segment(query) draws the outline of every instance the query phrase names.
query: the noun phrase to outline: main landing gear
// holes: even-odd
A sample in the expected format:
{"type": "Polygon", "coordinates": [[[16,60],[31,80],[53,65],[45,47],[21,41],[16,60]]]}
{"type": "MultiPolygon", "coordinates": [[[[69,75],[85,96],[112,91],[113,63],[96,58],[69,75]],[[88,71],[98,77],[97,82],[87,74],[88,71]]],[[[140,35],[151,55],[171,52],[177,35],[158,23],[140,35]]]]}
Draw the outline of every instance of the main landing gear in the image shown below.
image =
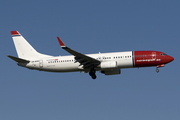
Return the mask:
{"type": "Polygon", "coordinates": [[[90,70],[89,75],[93,78],[91,79],[96,79],[96,73],[95,75],[96,72],[94,68],[90,68],[92,69],[90,70]]]}

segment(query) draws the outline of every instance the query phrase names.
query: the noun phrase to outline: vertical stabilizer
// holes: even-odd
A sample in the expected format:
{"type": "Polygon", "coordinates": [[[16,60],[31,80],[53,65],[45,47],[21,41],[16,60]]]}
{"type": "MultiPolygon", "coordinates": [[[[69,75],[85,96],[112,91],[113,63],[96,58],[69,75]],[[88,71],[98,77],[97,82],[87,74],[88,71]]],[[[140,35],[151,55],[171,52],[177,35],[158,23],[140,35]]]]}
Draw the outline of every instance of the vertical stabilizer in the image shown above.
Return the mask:
{"type": "Polygon", "coordinates": [[[12,38],[17,52],[19,58],[25,59],[28,60],[38,59],[40,58],[51,57],[51,56],[38,53],[24,38],[18,31],[11,31],[12,38]]]}

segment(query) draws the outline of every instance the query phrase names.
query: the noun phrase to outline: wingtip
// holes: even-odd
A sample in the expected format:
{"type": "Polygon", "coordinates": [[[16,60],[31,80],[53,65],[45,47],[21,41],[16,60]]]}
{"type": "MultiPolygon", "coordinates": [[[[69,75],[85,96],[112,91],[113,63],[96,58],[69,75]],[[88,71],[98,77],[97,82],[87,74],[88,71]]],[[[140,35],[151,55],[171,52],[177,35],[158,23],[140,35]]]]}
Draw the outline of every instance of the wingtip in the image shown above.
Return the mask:
{"type": "Polygon", "coordinates": [[[58,40],[61,47],[66,47],[59,37],[57,37],[58,40]]]}

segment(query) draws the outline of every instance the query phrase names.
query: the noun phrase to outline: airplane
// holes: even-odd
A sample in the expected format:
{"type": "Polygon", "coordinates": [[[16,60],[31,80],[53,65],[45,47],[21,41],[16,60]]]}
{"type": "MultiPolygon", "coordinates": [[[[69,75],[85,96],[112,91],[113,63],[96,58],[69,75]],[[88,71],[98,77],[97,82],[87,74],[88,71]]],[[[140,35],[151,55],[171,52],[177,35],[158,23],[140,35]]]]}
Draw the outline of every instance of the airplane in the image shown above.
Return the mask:
{"type": "Polygon", "coordinates": [[[132,68],[147,67],[156,66],[156,72],[159,72],[159,67],[163,67],[168,63],[174,60],[174,58],[168,55],[163,52],[157,51],[135,51],[115,52],[107,53],[87,54],[83,54],[71,49],[64,44],[58,36],[57,38],[61,47],[65,50],[71,54],[72,55],[64,56],[54,56],[42,54],[36,51],[26,40],[18,31],[11,31],[12,38],[15,46],[18,57],[10,56],[12,55],[7,55],[8,57],[17,62],[17,65],[31,69],[35,70],[51,72],[74,72],[81,71],[79,72],[89,73],[89,75],[93,78],[91,79],[96,79],[96,71],[100,71],[102,73],[106,75],[116,75],[121,73],[121,69],[128,68],[132,68]]]}

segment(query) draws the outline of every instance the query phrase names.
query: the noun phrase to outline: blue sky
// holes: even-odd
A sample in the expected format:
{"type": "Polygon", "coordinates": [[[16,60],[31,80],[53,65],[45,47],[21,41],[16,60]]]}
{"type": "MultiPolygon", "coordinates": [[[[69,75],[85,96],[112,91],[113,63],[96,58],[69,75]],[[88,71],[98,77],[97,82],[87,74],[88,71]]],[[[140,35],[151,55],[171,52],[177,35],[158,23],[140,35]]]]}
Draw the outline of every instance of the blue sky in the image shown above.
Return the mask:
{"type": "Polygon", "coordinates": [[[179,68],[180,20],[180,2],[177,0],[166,1],[168,0],[140,0],[136,1],[132,0],[93,0],[89,1],[77,0],[78,1],[70,0],[65,1],[53,0],[15,0],[1,1],[0,8],[0,25],[1,41],[0,48],[1,52],[0,83],[0,119],[5,120],[73,120],[121,120],[157,120],[161,119],[166,120],[180,120],[180,94],[179,68]],[[107,76],[97,72],[97,79],[93,81],[88,74],[74,72],[76,73],[52,73],[30,70],[17,66],[15,62],[5,56],[10,55],[17,56],[10,32],[17,29],[37,51],[51,55],[70,55],[60,47],[56,37],[59,36],[67,46],[77,51],[85,54],[90,53],[141,50],[155,50],[164,52],[176,58],[172,63],[168,64],[163,68],[160,68],[160,71],[157,75],[155,67],[145,68],[122,69],[121,75],[107,76]]]}

